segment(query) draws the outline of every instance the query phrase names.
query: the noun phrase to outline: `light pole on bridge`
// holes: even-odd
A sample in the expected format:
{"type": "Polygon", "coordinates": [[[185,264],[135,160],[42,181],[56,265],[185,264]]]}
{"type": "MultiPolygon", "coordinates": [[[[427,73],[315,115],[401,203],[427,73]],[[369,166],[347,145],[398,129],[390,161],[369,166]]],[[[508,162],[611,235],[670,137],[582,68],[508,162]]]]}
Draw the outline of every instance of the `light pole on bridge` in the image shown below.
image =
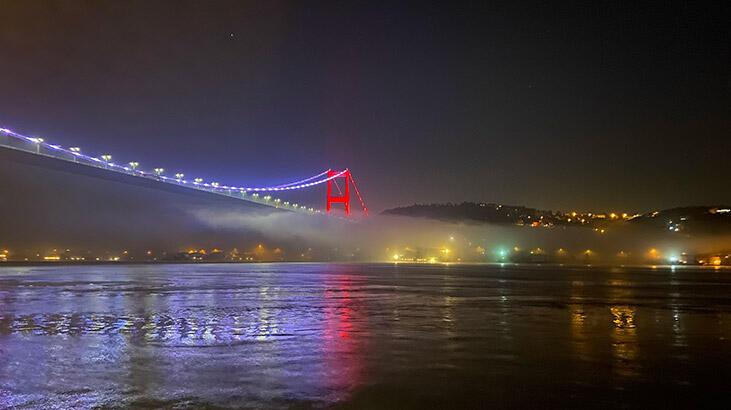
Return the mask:
{"type": "Polygon", "coordinates": [[[36,137],[38,138],[34,138],[31,140],[35,143],[36,147],[36,153],[39,154],[40,154],[40,148],[42,144],[44,141],[44,139],[42,138],[36,137]]]}
{"type": "Polygon", "coordinates": [[[103,154],[105,155],[101,155],[101,159],[105,162],[107,168],[109,167],[109,163],[110,163],[112,159],[112,155],[108,154],[103,154]]]}
{"type": "Polygon", "coordinates": [[[74,162],[78,162],[78,157],[80,154],[81,149],[78,147],[72,147],[68,150],[71,151],[73,156],[74,162]]]}

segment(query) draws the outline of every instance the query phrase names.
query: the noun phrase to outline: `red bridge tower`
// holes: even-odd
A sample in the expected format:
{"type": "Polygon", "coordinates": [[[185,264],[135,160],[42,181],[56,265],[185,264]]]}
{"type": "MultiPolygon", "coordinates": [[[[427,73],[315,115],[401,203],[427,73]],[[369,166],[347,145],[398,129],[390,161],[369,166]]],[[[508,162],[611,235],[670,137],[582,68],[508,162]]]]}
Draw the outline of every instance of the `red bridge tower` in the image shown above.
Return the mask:
{"type": "Polygon", "coordinates": [[[334,203],[343,203],[345,212],[346,215],[350,215],[350,199],[349,188],[351,181],[350,171],[347,169],[344,171],[339,172],[331,170],[328,170],[328,174],[327,189],[327,202],[326,209],[328,213],[331,211],[331,205],[334,203]],[[337,182],[339,178],[345,178],[344,189],[344,193],[337,182]],[[333,183],[336,187],[340,196],[333,196],[332,188],[333,183]]]}

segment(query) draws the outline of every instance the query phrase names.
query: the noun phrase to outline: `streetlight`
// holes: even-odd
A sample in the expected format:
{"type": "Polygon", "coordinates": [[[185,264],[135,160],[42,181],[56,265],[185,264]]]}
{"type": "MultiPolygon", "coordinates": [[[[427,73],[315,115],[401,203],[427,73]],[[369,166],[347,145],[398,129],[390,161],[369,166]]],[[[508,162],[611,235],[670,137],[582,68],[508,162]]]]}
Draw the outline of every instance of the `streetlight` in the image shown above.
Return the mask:
{"type": "Polygon", "coordinates": [[[196,185],[203,183],[204,180],[201,178],[196,178],[195,177],[194,182],[196,185]]]}
{"type": "Polygon", "coordinates": [[[109,154],[103,154],[105,155],[101,155],[101,159],[107,164],[107,167],[112,159],[112,156],[109,154]]]}
{"type": "Polygon", "coordinates": [[[154,168],[154,173],[159,177],[163,174],[164,170],[164,168],[154,168]]]}
{"type": "Polygon", "coordinates": [[[176,173],[175,176],[175,178],[178,180],[179,184],[184,177],[184,174],[182,173],[176,173]]]}
{"type": "Polygon", "coordinates": [[[139,162],[133,161],[134,162],[129,162],[128,164],[133,171],[134,173],[139,166],[139,162]]]}
{"type": "Polygon", "coordinates": [[[68,150],[72,152],[73,156],[75,162],[78,162],[78,157],[80,154],[81,149],[78,147],[72,147],[68,150]]]}
{"type": "Polygon", "coordinates": [[[36,153],[39,154],[40,154],[40,147],[44,140],[43,138],[34,138],[30,139],[36,144],[36,153]]]}
{"type": "Polygon", "coordinates": [[[215,188],[218,188],[220,184],[217,182],[212,182],[211,185],[212,186],[215,188]]]}

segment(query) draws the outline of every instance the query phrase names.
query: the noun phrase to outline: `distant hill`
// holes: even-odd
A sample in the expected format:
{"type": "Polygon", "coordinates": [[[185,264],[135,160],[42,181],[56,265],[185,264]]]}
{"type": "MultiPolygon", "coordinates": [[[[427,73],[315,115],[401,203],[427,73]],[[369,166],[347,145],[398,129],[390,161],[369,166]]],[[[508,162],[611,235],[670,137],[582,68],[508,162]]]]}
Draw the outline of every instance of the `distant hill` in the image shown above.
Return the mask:
{"type": "Polygon", "coordinates": [[[575,226],[600,229],[609,225],[621,223],[626,226],[641,226],[653,229],[690,233],[731,233],[731,206],[701,206],[681,207],[641,214],[614,213],[608,212],[569,212],[546,210],[521,206],[486,203],[463,202],[458,204],[449,203],[443,204],[418,204],[385,210],[381,214],[426,218],[458,223],[482,223],[505,224],[539,227],[575,226]]]}
{"type": "Polygon", "coordinates": [[[496,223],[507,224],[519,224],[531,220],[538,219],[542,216],[546,217],[554,215],[551,211],[543,211],[539,209],[507,205],[464,202],[459,204],[418,204],[390,209],[383,211],[383,215],[395,215],[413,217],[420,217],[447,221],[496,223]]]}
{"type": "Polygon", "coordinates": [[[643,215],[630,221],[632,223],[654,228],[667,230],[673,232],[677,232],[711,234],[720,234],[731,233],[731,206],[692,206],[688,207],[680,207],[651,212],[643,215]]]}

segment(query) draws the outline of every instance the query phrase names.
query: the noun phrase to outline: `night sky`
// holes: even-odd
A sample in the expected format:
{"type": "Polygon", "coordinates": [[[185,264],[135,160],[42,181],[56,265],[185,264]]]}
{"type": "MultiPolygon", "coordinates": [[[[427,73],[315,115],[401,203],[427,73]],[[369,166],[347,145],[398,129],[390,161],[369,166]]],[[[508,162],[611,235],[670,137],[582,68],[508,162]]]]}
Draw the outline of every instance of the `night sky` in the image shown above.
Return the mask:
{"type": "Polygon", "coordinates": [[[157,166],[231,184],[261,185],[311,175],[325,168],[351,167],[372,210],[413,203],[473,200],[527,205],[547,209],[577,208],[647,210],[674,206],[731,202],[728,161],[731,148],[730,10],[727,2],[659,2],[655,4],[634,2],[550,2],[493,4],[444,2],[440,4],[379,2],[162,2],[4,1],[0,8],[0,125],[65,146],[81,146],[90,154],[112,153],[118,162],[136,160],[150,168],[157,166]]]}

